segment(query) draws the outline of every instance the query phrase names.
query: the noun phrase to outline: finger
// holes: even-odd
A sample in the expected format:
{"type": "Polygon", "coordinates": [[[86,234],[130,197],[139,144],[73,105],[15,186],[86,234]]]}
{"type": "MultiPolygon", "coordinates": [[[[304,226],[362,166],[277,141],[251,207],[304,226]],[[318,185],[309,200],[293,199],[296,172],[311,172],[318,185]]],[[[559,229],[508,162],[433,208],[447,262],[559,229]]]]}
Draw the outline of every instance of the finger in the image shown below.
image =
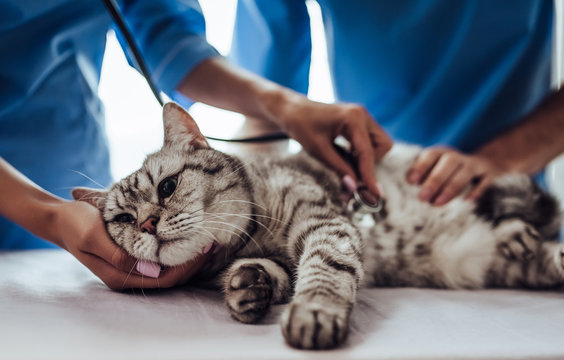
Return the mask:
{"type": "Polygon", "coordinates": [[[167,288],[172,286],[187,283],[211,258],[212,252],[204,255],[200,255],[193,259],[183,264],[166,269],[162,275],[158,278],[152,278],[138,274],[132,271],[126,272],[118,270],[111,264],[96,255],[84,253],[79,260],[85,265],[107,285],[111,290],[122,290],[134,288],[167,288]]]}
{"type": "Polygon", "coordinates": [[[419,194],[419,199],[422,201],[429,201],[436,197],[440,189],[446,184],[450,177],[454,175],[455,172],[459,170],[461,164],[457,158],[447,154],[440,157],[438,161],[424,181],[419,194]]]}
{"type": "Polygon", "coordinates": [[[116,244],[105,234],[101,236],[97,236],[96,241],[86,241],[84,244],[85,249],[79,249],[82,251],[99,257],[117,269],[124,272],[128,273],[134,270],[137,263],[137,259],[131,256],[116,244]],[[95,246],[95,248],[91,247],[95,246]]]}
{"type": "Polygon", "coordinates": [[[466,199],[476,202],[479,198],[491,184],[492,182],[492,177],[488,176],[483,176],[481,180],[474,188],[466,197],[466,199]]]}
{"type": "Polygon", "coordinates": [[[374,169],[375,165],[374,153],[370,137],[364,132],[356,131],[351,134],[350,140],[353,147],[353,152],[357,154],[357,167],[362,181],[372,194],[383,196],[381,192],[380,187],[377,182],[374,169]]]}
{"type": "Polygon", "coordinates": [[[420,184],[424,180],[426,175],[431,171],[439,159],[443,152],[437,148],[430,148],[422,151],[417,157],[414,164],[408,173],[408,181],[412,184],[420,184]]]}
{"type": "Polygon", "coordinates": [[[88,253],[82,253],[78,259],[106,284],[111,290],[123,290],[133,288],[156,288],[160,287],[158,279],[151,278],[136,274],[132,271],[126,272],[117,269],[110,263],[96,255],[88,253]]]}
{"type": "Polygon", "coordinates": [[[369,125],[370,127],[369,133],[370,135],[370,140],[373,148],[374,156],[374,161],[379,162],[388,151],[392,148],[393,142],[391,138],[387,134],[380,126],[379,127],[373,119],[369,125]]]}
{"type": "Polygon", "coordinates": [[[442,188],[433,203],[434,205],[439,206],[443,205],[447,203],[462,192],[465,187],[469,185],[472,179],[475,175],[474,171],[468,166],[462,166],[459,170],[455,172],[452,176],[442,188]]]}
{"type": "Polygon", "coordinates": [[[358,180],[354,170],[334,149],[332,145],[328,143],[320,143],[315,145],[306,147],[306,150],[312,155],[323,162],[328,166],[333,169],[342,177],[346,175],[351,176],[354,181],[358,180]]]}

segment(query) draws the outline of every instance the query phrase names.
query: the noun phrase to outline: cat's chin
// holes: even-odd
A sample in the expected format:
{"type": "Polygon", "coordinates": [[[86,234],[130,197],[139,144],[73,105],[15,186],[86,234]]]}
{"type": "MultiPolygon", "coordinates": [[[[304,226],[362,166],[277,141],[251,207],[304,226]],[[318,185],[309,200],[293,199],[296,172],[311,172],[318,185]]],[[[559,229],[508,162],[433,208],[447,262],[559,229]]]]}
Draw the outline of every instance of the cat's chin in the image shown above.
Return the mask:
{"type": "Polygon", "coordinates": [[[161,246],[158,262],[162,265],[170,267],[181,265],[194,260],[200,256],[202,256],[215,248],[213,241],[206,245],[200,249],[196,249],[193,243],[187,240],[183,240],[168,244],[166,243],[161,246]]]}

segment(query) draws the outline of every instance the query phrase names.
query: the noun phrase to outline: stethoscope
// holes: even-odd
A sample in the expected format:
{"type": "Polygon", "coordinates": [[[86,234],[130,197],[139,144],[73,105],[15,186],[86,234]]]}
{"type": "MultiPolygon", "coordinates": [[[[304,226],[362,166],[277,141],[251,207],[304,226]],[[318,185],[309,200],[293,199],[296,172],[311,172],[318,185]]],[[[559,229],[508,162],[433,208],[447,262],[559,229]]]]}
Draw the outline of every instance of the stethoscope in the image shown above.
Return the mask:
{"type": "MultiPolygon", "coordinates": [[[[114,0],[102,0],[106,8],[124,37],[134,59],[138,66],[138,68],[147,82],[154,96],[162,107],[165,103],[158,89],[152,80],[147,66],[131,32],[126,25],[117,5],[114,0]]],[[[384,207],[384,201],[378,197],[374,204],[362,198],[361,192],[367,188],[361,186],[354,191],[348,205],[349,210],[357,214],[377,214],[381,212],[384,207]]],[[[237,139],[224,139],[209,137],[205,137],[212,140],[235,142],[266,142],[285,139],[289,137],[283,133],[263,136],[237,139]]]]}

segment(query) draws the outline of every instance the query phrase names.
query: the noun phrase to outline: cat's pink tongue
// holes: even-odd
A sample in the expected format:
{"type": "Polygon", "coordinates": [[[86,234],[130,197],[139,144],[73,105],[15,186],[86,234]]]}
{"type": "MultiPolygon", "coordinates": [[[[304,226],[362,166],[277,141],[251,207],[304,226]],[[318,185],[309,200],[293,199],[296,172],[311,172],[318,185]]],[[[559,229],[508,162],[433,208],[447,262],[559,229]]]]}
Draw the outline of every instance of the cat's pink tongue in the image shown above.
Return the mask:
{"type": "Polygon", "coordinates": [[[139,260],[136,266],[136,270],[140,273],[146,276],[153,278],[158,278],[159,274],[160,274],[161,268],[158,264],[150,261],[144,260],[139,260]]]}

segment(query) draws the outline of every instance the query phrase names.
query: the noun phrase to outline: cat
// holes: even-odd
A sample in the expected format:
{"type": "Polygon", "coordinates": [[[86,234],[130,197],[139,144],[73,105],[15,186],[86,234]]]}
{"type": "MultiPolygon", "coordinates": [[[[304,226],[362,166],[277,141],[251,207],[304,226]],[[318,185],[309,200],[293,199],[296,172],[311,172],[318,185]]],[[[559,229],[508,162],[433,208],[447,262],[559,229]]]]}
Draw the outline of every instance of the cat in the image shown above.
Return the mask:
{"type": "Polygon", "coordinates": [[[290,302],[280,317],[281,329],[286,342],[297,349],[330,349],[341,345],[347,337],[350,315],[359,286],[408,286],[459,289],[478,289],[488,287],[548,288],[564,284],[564,246],[556,241],[560,214],[557,202],[524,175],[508,175],[495,181],[476,204],[466,200],[461,195],[442,207],[435,207],[417,199],[418,188],[404,180],[420,149],[410,145],[395,145],[377,167],[377,175],[386,195],[383,210],[360,222],[355,222],[350,210],[341,200],[341,182],[336,174],[305,153],[287,156],[258,156],[244,160],[212,149],[189,114],[175,103],[167,103],[163,110],[165,137],[163,148],[148,156],[140,169],[103,191],[83,188],[73,189],[73,198],[89,202],[100,210],[108,231],[115,242],[137,259],[174,267],[196,257],[212,244],[218,244],[220,250],[197,276],[197,280],[216,285],[223,289],[227,306],[233,318],[245,323],[255,323],[265,316],[272,304],[290,302]]]}

